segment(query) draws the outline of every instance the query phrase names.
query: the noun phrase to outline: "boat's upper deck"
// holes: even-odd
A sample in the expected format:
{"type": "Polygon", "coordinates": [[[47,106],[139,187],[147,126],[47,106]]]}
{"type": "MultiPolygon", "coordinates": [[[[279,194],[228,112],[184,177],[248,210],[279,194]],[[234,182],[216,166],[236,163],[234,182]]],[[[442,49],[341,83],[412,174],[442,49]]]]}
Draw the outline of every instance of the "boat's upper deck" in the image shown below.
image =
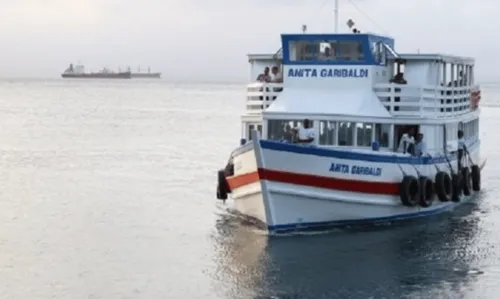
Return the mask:
{"type": "Polygon", "coordinates": [[[251,68],[252,83],[248,85],[247,110],[246,118],[259,115],[264,111],[268,118],[299,114],[304,115],[326,114],[350,117],[385,118],[447,118],[468,113],[477,108],[478,97],[475,92],[478,88],[474,83],[474,59],[466,57],[438,54],[398,54],[394,48],[394,42],[392,38],[369,34],[283,34],[282,39],[282,50],[274,54],[256,54],[248,56],[251,68]],[[266,80],[266,67],[270,71],[266,80]],[[271,73],[278,70],[277,77],[271,73]]]}

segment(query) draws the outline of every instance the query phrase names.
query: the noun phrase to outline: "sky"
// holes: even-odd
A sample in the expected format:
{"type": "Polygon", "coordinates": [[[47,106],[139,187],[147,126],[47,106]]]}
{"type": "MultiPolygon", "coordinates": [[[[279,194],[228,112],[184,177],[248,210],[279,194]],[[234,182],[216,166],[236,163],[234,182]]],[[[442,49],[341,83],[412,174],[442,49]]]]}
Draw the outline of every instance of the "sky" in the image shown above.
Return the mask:
{"type": "MultiPolygon", "coordinates": [[[[334,26],[333,8],[335,0],[155,0],[0,0],[0,77],[50,78],[59,76],[70,63],[83,63],[87,69],[96,71],[103,66],[114,69],[140,66],[161,72],[166,79],[206,81],[246,81],[249,75],[248,53],[275,53],[280,47],[280,33],[301,33],[302,24],[307,24],[309,33],[332,33],[334,26]]],[[[395,47],[397,52],[445,53],[476,58],[476,79],[483,81],[500,81],[495,70],[500,69],[500,60],[496,58],[500,50],[500,41],[497,37],[500,26],[500,1],[494,0],[466,1],[458,0],[340,0],[339,22],[341,31],[347,31],[346,21],[352,18],[360,31],[377,33],[395,38],[395,47]]]]}

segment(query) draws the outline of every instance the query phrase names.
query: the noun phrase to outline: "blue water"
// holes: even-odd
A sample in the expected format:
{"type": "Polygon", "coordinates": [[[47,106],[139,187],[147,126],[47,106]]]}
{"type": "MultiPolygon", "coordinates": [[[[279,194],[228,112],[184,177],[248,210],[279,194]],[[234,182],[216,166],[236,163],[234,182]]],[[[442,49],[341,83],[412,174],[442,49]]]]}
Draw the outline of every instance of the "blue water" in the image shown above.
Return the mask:
{"type": "Polygon", "coordinates": [[[499,249],[500,205],[497,199],[500,155],[497,129],[500,123],[500,85],[483,86],[481,131],[483,154],[489,158],[483,174],[483,191],[477,200],[452,213],[408,224],[364,229],[336,230],[324,233],[295,235],[272,238],[229,215],[225,205],[215,199],[216,172],[227,160],[229,152],[239,143],[239,115],[244,109],[244,85],[170,83],[163,81],[36,81],[0,81],[0,218],[0,298],[214,298],[497,298],[500,291],[500,256],[499,249]]]}

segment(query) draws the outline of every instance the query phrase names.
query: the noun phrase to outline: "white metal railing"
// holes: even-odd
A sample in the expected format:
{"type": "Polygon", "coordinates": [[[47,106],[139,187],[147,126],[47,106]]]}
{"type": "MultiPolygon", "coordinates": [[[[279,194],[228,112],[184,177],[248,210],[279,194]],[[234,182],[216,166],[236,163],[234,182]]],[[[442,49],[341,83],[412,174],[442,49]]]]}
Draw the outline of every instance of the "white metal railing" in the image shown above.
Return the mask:
{"type": "Polygon", "coordinates": [[[454,87],[438,86],[418,86],[395,84],[390,83],[386,84],[376,84],[373,89],[382,103],[393,116],[416,117],[448,117],[460,115],[470,112],[471,108],[471,95],[472,91],[478,90],[478,86],[458,86],[454,87]]]}
{"type": "MultiPolygon", "coordinates": [[[[437,86],[424,86],[406,85],[390,83],[384,83],[382,84],[377,84],[372,88],[381,102],[392,115],[403,117],[451,117],[467,113],[472,109],[471,94],[474,91],[479,90],[479,86],[459,86],[455,87],[437,86]]],[[[283,83],[262,83],[258,82],[247,85],[247,95],[246,106],[247,114],[261,114],[263,110],[267,109],[279,95],[283,90],[283,83]]]]}
{"type": "Polygon", "coordinates": [[[246,107],[247,113],[253,113],[260,114],[263,110],[267,109],[278,96],[283,89],[283,83],[258,83],[252,83],[247,86],[247,96],[246,107]]]}

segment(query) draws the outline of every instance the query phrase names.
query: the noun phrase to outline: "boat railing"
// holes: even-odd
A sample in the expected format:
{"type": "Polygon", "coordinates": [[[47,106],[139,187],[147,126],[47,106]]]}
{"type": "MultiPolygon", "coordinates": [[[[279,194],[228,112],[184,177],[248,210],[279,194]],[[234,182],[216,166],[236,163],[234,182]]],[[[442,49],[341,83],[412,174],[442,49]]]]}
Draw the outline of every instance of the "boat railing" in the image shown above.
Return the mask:
{"type": "Polygon", "coordinates": [[[276,99],[283,89],[283,83],[264,83],[258,82],[256,83],[252,83],[247,85],[247,98],[246,105],[247,113],[254,113],[258,114],[269,107],[275,99],[276,99]]]}
{"type": "Polygon", "coordinates": [[[405,85],[389,83],[385,84],[375,84],[374,91],[382,103],[391,114],[395,116],[408,117],[452,117],[470,112],[470,110],[475,108],[471,101],[471,95],[473,91],[478,90],[478,86],[425,86],[405,85]]]}

